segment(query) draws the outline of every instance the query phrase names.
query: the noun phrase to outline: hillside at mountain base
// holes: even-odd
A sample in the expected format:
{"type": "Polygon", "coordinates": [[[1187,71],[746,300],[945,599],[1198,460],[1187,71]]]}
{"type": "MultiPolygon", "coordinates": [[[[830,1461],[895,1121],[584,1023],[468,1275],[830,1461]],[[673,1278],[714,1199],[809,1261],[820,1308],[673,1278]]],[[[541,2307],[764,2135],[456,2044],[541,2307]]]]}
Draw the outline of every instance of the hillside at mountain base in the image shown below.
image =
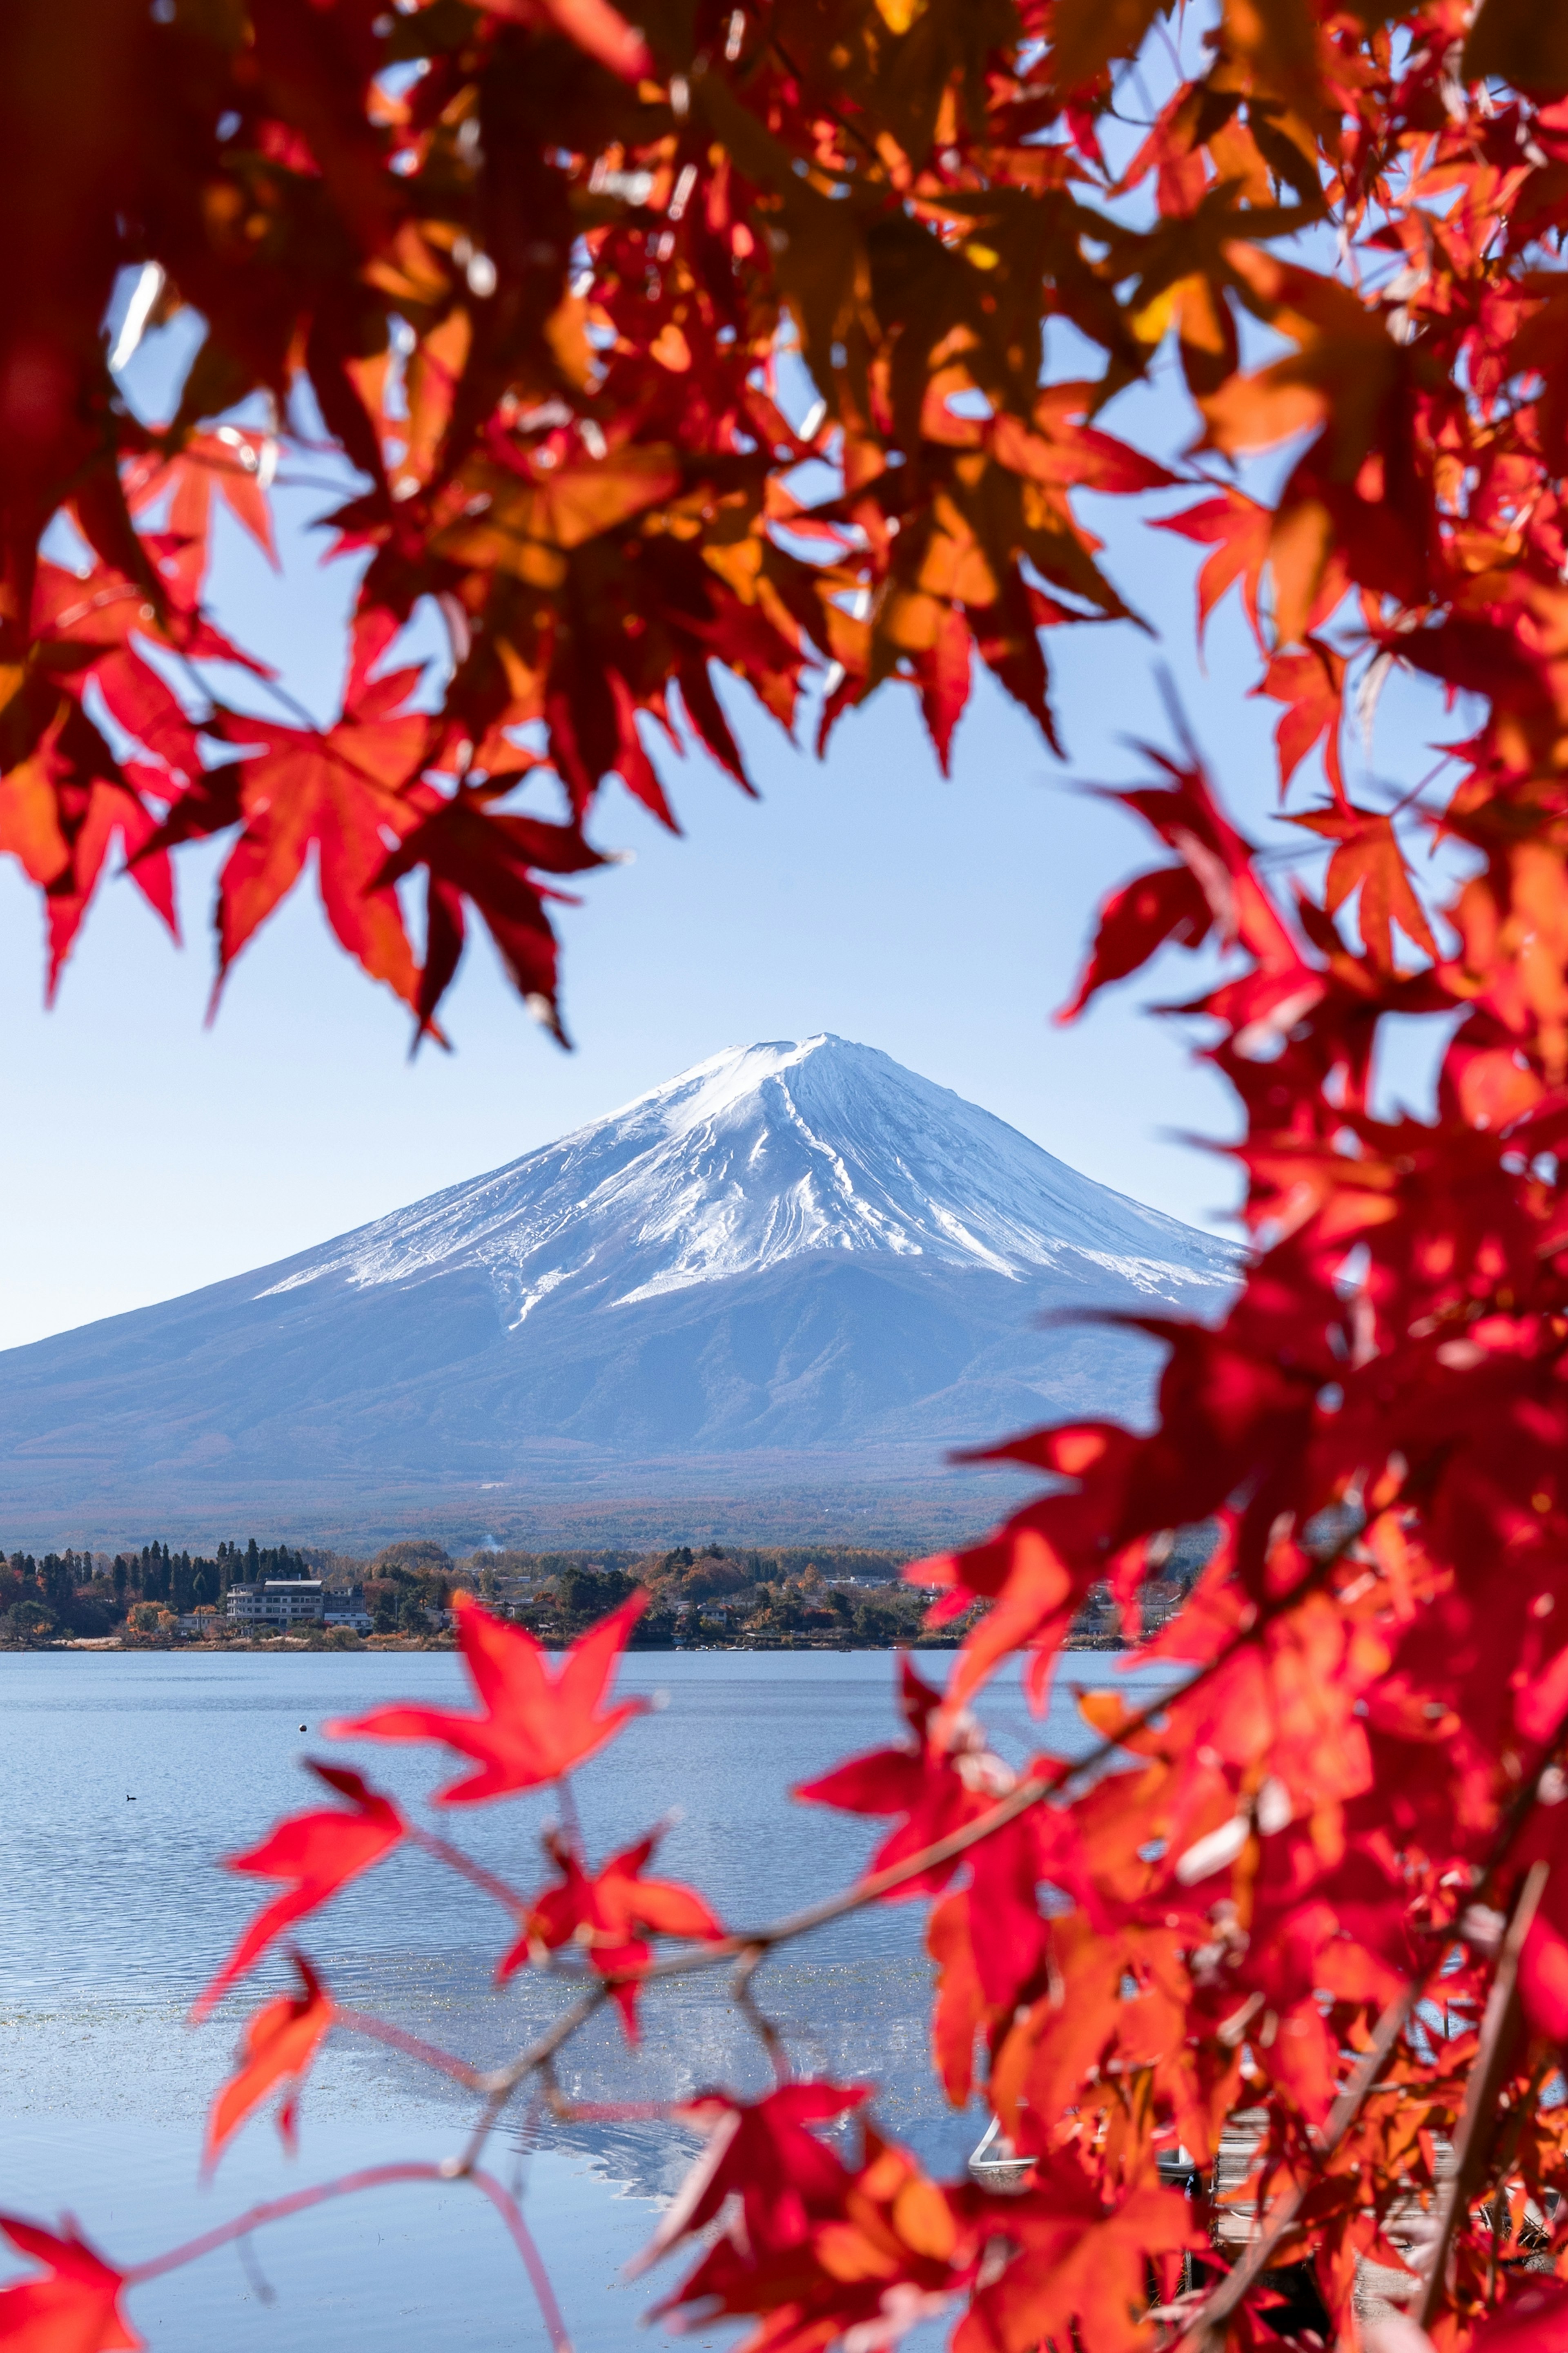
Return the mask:
{"type": "Polygon", "coordinates": [[[951,1468],[949,1450],[986,1443],[1049,1416],[1145,1416],[1161,1353],[1142,1333],[1074,1319],[1091,1310],[1213,1317],[1226,1301],[1237,1260],[1225,1245],[1081,1176],[1001,1121],[867,1047],[821,1037],[727,1050],[558,1143],[288,1261],[160,1304],[0,1354],[0,1477],[8,1543],[119,1542],[153,1525],[185,1541],[265,1526],[284,1536],[363,1542],[430,1529],[455,1542],[637,1544],[678,1535],[928,1544],[976,1528],[1017,1485],[1011,1474],[951,1468]]]}

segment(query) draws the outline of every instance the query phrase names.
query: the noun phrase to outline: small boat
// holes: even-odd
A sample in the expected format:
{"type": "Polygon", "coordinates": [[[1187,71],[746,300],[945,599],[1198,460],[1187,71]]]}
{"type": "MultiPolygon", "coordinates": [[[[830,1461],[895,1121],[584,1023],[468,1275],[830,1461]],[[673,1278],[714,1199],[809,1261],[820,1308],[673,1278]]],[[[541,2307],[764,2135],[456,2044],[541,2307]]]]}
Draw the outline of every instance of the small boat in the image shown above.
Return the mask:
{"type": "Polygon", "coordinates": [[[982,2138],[969,2157],[967,2168],[973,2181],[991,2193],[1000,2195],[1018,2195],[1027,2188],[1034,2167],[1033,2158],[1018,2156],[1009,2137],[1002,2131],[999,2118],[994,2116],[982,2138]]]}

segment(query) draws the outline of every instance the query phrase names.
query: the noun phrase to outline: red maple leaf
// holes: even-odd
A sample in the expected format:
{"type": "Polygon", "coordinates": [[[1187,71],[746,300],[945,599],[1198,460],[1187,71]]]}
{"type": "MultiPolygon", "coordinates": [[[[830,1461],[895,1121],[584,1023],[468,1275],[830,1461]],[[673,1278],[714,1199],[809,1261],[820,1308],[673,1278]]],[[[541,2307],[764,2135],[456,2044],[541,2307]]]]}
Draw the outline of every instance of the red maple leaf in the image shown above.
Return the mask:
{"type": "MultiPolygon", "coordinates": [[[[561,1875],[558,1883],[533,1899],[519,1938],[499,1965],[498,1980],[504,1981],[532,1958],[574,1945],[584,1949],[594,1970],[605,1977],[643,1969],[652,1956],[645,1931],[704,1941],[721,1939],[727,1932],[702,1898],[683,1883],[641,1877],[663,1833],[659,1829],[611,1858],[597,1875],[588,1875],[571,1846],[555,1831],[547,1832],[542,1843],[561,1875]]],[[[636,1984],[623,1983],[613,1990],[629,2041],[637,2040],[636,1984]]]]}
{"type": "Polygon", "coordinates": [[[241,2042],[239,2066],[217,2094],[209,2111],[203,2168],[211,2170],[228,2140],[276,2087],[285,2086],[285,2096],[278,2113],[279,2128],[286,2147],[292,2152],[297,2144],[298,2103],[303,2079],[335,2017],[334,2005],[310,1962],[297,1952],[293,1957],[302,1989],[297,1994],[284,1994],[265,2005],[246,2025],[241,2042]]]}
{"type": "Polygon", "coordinates": [[[344,1884],[384,1858],[403,1839],[406,1827],[402,1813],[390,1799],[372,1790],[357,1770],[310,1761],[310,1770],[350,1801],[351,1810],[321,1809],[289,1818],[278,1824],[256,1848],[226,1859],[226,1867],[233,1872],[292,1883],[251,1922],[225,1963],[199,1997],[191,2014],[195,2021],[205,2016],[227,1988],[251,1968],[271,1943],[293,1923],[331,1899],[344,1884]]]}
{"type": "Polygon", "coordinates": [[[743,2343],[743,2353],[809,2353],[839,2341],[869,2348],[890,2346],[916,2321],[932,2316],[975,2275],[982,2239],[966,2211],[974,2201],[966,2187],[955,2191],[930,2179],[910,2156],[866,2128],[866,2162],[856,2171],[846,2170],[833,2208],[811,2219],[804,2240],[782,2245],[753,2242],[738,2229],[720,2237],[696,2270],[655,2314],[678,2329],[725,2316],[757,2316],[760,2326],[743,2343]]]}
{"type": "MultiPolygon", "coordinates": [[[[987,1748],[983,1729],[966,1711],[934,1724],[943,1704],[943,1694],[925,1683],[906,1654],[900,1659],[900,1705],[912,1736],[906,1744],[867,1753],[794,1789],[795,1799],[859,1814],[903,1816],[902,1820],[877,1850],[867,1869],[870,1874],[900,1862],[987,1810],[1013,1784],[1013,1773],[987,1748]]],[[[940,1891],[950,1880],[958,1863],[951,1861],[894,1889],[891,1901],[940,1891]]]]}
{"type": "Polygon", "coordinates": [[[532,26],[548,25],[560,31],[587,54],[626,81],[634,83],[657,70],[642,34],[605,0],[484,0],[489,13],[532,26]]]}
{"type": "Polygon", "coordinates": [[[1299,650],[1275,653],[1254,693],[1286,704],[1275,734],[1281,796],[1299,765],[1321,741],[1325,773],[1339,805],[1346,802],[1340,743],[1346,659],[1322,640],[1308,636],[1299,650]]]}
{"type": "Polygon", "coordinates": [[[1148,2275],[1151,2257],[1163,2257],[1167,2286],[1174,2287],[1173,2261],[1184,2249],[1208,2253],[1208,2244],[1181,2194],[1152,2185],[1134,2187],[1120,2206],[1107,2207],[1093,2181],[1066,2151],[1037,2172],[1037,2185],[1006,2205],[1005,2236],[1016,2252],[998,2277],[980,2289],[953,2337],[954,2353],[1026,2353],[1044,2341],[1070,2342],[1075,2335],[1089,2353],[1111,2353],[1138,2341],[1138,2326],[1149,2307],[1148,2275]]]}
{"type": "Polygon", "coordinates": [[[869,2085],[843,2086],[821,2080],[785,2083],[756,2102],[744,2102],[721,2090],[704,2093],[674,2111],[679,2119],[703,2133],[707,2144],[647,2244],[627,2268],[635,2276],[678,2245],[728,2212],[730,2234],[755,2248],[786,2248],[805,2242],[813,2222],[839,2207],[851,2175],[840,2158],[808,2128],[842,2116],[871,2096],[869,2085]]]}
{"type": "Polygon", "coordinates": [[[1486,2316],[1471,2339],[1471,2353],[1556,2353],[1568,2333],[1568,2287],[1555,2279],[1530,2279],[1500,2306],[1486,2316]]]}
{"type": "MultiPolygon", "coordinates": [[[[585,842],[576,823],[555,824],[521,814],[493,813],[485,805],[491,788],[460,791],[423,818],[383,865],[375,881],[385,888],[423,865],[426,874],[426,944],[415,1005],[423,1035],[433,1032],[435,1013],[457,970],[466,934],[465,898],[480,913],[517,990],[560,1038],[556,1009],[558,945],[545,912],[545,901],[568,897],[538,881],[539,873],[575,873],[606,862],[585,842]]],[[[510,776],[499,788],[510,789],[510,776]]]]}
{"type": "Polygon", "coordinates": [[[380,1708],[363,1717],[334,1722],[325,1728],[333,1737],[440,1742],[477,1763],[479,1770],[437,1794],[437,1804],[476,1803],[556,1780],[603,1746],[631,1716],[647,1709],[646,1699],[625,1700],[605,1713],[601,1707],[615,1663],[649,1598],[642,1589],[571,1644],[559,1674],[552,1676],[543,1646],[525,1629],[494,1619],[463,1592],[455,1597],[459,1645],[481,1704],[480,1715],[413,1704],[380,1708]]]}
{"type": "Polygon", "coordinates": [[[1218,495],[1174,515],[1157,519],[1152,526],[1214,547],[1200,571],[1197,592],[1199,643],[1212,611],[1232,585],[1240,582],[1247,617],[1259,646],[1264,643],[1258,604],[1262,573],[1268,558],[1272,512],[1237,490],[1226,488],[1218,495]]]}
{"type": "Polygon", "coordinates": [[[428,713],[405,707],[421,672],[414,666],[373,678],[371,672],[396,632],[393,617],[375,608],[357,617],[341,719],[328,730],[310,732],[220,708],[211,727],[238,748],[237,806],[219,821],[240,818],[244,827],[218,878],[218,970],[214,1001],[235,958],[298,880],[313,848],[323,909],[339,942],[372,977],[382,980],[412,1007],[417,992],[417,971],[395,892],[382,877],[389,848],[410,829],[428,806],[416,786],[436,733],[428,713]]]}
{"type": "Polygon", "coordinates": [[[1097,990],[1138,970],[1168,940],[1194,948],[1209,935],[1215,912],[1197,873],[1184,864],[1148,871],[1110,897],[1101,908],[1093,948],[1071,1001],[1058,1011],[1055,1018],[1063,1025],[1076,1019],[1097,990]]]}
{"type": "Polygon", "coordinates": [[[338,941],[373,978],[383,981],[411,1006],[416,994],[417,972],[395,893],[378,881],[387,852],[386,832],[401,833],[418,813],[397,795],[416,776],[429,732],[428,719],[417,712],[361,724],[350,716],[320,735],[232,713],[221,721],[228,739],[250,749],[242,765],[238,808],[245,826],[219,876],[217,990],[242,948],[298,881],[313,847],[323,908],[338,941]]]}
{"type": "Polygon", "coordinates": [[[68,2216],[62,2223],[63,2236],[14,2216],[0,2215],[0,2227],[14,2246],[46,2267],[46,2276],[27,2278],[0,2289],[0,2339],[12,2353],[137,2353],[144,2341],[132,2329],[119,2304],[125,2275],[106,2263],[86,2241],[68,2216]]]}
{"type": "Polygon", "coordinates": [[[1289,821],[1336,844],[1327,873],[1324,903],[1331,916],[1359,889],[1358,920],[1365,948],[1378,972],[1391,976],[1394,971],[1391,928],[1394,923],[1426,954],[1436,960],[1438,950],[1427,919],[1412,884],[1390,815],[1345,804],[1295,816],[1289,821]]]}

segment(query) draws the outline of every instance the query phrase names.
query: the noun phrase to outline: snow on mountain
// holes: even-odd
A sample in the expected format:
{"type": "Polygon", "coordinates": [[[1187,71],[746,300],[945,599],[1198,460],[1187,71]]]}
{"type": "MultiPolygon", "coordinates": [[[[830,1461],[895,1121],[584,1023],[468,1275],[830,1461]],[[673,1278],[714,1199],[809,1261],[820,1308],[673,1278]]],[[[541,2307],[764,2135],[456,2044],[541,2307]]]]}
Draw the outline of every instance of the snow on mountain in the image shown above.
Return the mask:
{"type": "Polygon", "coordinates": [[[762,1272],[814,1252],[878,1253],[1021,1279],[1101,1271],[1152,1299],[1183,1303],[1200,1314],[1223,1294],[1234,1257],[1222,1244],[1081,1176],[1000,1120],[868,1048],[826,1035],[725,1050],[543,1150],[381,1219],[317,1253],[270,1288],[279,1293],[339,1275],[358,1285],[396,1283],[460,1265],[484,1267],[514,1329],[546,1298],[585,1282],[619,1307],[689,1287],[762,1272]]]}
{"type": "MultiPolygon", "coordinates": [[[[1149,1338],[1092,1319],[1095,1310],[1217,1315],[1234,1281],[1234,1251],[1079,1175],[1001,1121],[867,1047],[821,1036],[727,1050],[550,1146],[272,1267],[0,1356],[0,1479],[8,1542],[122,1541],[137,1527],[207,1541],[254,1528],[344,1538],[418,1525],[477,1537],[499,1521],[521,1542],[617,1541],[614,1527],[657,1525],[660,1496],[728,1506],[727,1526],[799,1526],[929,1530],[953,1525],[962,1475],[944,1471],[947,1453],[1051,1417],[1146,1415],[1160,1354],[1149,1338]]],[[[984,1499],[965,1504],[966,1525],[984,1520],[984,1499]]]]}

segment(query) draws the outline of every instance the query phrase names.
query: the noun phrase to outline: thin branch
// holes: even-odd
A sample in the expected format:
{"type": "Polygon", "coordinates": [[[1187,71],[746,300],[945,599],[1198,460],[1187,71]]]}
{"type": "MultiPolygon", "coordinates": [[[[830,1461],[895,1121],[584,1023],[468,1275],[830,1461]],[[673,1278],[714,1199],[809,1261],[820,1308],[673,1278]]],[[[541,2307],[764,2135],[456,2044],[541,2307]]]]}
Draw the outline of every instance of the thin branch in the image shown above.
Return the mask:
{"type": "Polygon", "coordinates": [[[473,2170],[488,2139],[517,2089],[534,2073],[543,2068],[558,2051],[601,2009],[612,1992],[612,1980],[605,1979],[595,1986],[558,2018],[547,2031],[504,2068],[492,2074],[486,2082],[487,2105],[471,2134],[458,2168],[466,2175],[473,2170]]]}
{"type": "Polygon", "coordinates": [[[1447,2256],[1456,2228],[1466,2212],[1487,2154],[1498,2097],[1516,2035],[1519,2010],[1518,1977],[1522,1948],[1546,1885],[1549,1865],[1537,1861],[1527,1873],[1502,1947],[1484,2016],[1477,2054],[1471,2067],[1455,2143],[1455,2170],[1443,2190],[1438,2211],[1438,2228],[1429,2253],[1430,2269],[1417,2316],[1418,2326],[1429,2333],[1446,2297],[1447,2256]]]}
{"type": "MultiPolygon", "coordinates": [[[[1330,2113],[1318,2147],[1321,2165],[1336,2154],[1379,2079],[1415,2006],[1451,1947],[1453,1939],[1446,1935],[1426,1966],[1383,2011],[1370,2048],[1330,2113]]],[[[1267,2228],[1188,2322],[1175,2342],[1195,2336],[1202,2349],[1220,2342],[1214,2333],[1242,2301],[1292,2227],[1307,2197],[1309,2184],[1297,2182],[1274,2210],[1267,2228]]],[[[1506,1860],[1517,1835],[1536,1801],[1542,1775],[1557,1761],[1568,1727],[1565,1724],[1543,1752],[1533,1774],[1525,1779],[1506,1810],[1474,1894],[1479,1900],[1506,1860]]]]}
{"type": "MultiPolygon", "coordinates": [[[[246,2241],[258,2228],[289,2218],[339,2198],[378,2188],[416,2182],[448,2183],[460,2177],[454,2164],[408,2161],[368,2168],[253,2207],[201,2235],[124,2272],[125,2284],[131,2288],[179,2269],[226,2244],[246,2241]]],[[[468,2171],[466,2176],[501,2217],[524,2264],[555,2353],[574,2353],[565,2325],[536,2244],[517,2203],[500,2182],[488,2173],[468,2171]]]]}
{"type": "Polygon", "coordinates": [[[468,2176],[477,2189],[489,2200],[507,2227],[521,2257],[535,2295],[554,2353],[573,2353],[571,2340],[542,2256],[519,2204],[493,2176],[481,2171],[468,2176]]]}
{"type": "Polygon", "coordinates": [[[333,2026],[389,2046],[435,2070],[446,2073],[476,2093],[484,2090],[486,2079],[482,2072],[445,2051],[374,2015],[339,2007],[334,2009],[333,2026]]]}
{"type": "Polygon", "coordinates": [[[774,2021],[763,2011],[752,1990],[752,1979],[766,1956],[763,1947],[754,1947],[741,1957],[731,1984],[731,1996],[766,2052],[777,2082],[782,2084],[790,2081],[791,2066],[783,2034],[774,2021]]]}
{"type": "Polygon", "coordinates": [[[574,1792],[569,1774],[561,1774],[555,1784],[561,1808],[563,1825],[570,1846],[580,1862],[586,1865],[586,1849],[574,1792]]]}
{"type": "Polygon", "coordinates": [[[852,1886],[761,1928],[725,1937],[633,1970],[607,1976],[559,2018],[542,2037],[487,2080],[487,2106],[475,2126],[461,2162],[465,2171],[474,2165],[516,2090],[559,2051],[620,1985],[640,1985],[750,1959],[752,1968],[775,1948],[852,1915],[936,1868],[958,1858],[1033,1809],[1110,1761],[1134,1735],[1149,1727],[1174,1699],[1195,1691],[1320,1585],[1363,1530],[1318,1558],[1291,1591],[1265,1604],[1252,1622],[1235,1635],[1176,1692],[1163,1692],[1127,1717],[1082,1757],[1062,1763],[1047,1774],[1028,1776],[984,1814],[879,1873],[868,1874],[852,1886]]]}
{"type": "Polygon", "coordinates": [[[528,1900],[497,1874],[490,1872],[443,1837],[409,1823],[405,1833],[410,1842],[455,1871],[490,1896],[517,1919],[525,1918],[531,1907],[528,1900]]]}

